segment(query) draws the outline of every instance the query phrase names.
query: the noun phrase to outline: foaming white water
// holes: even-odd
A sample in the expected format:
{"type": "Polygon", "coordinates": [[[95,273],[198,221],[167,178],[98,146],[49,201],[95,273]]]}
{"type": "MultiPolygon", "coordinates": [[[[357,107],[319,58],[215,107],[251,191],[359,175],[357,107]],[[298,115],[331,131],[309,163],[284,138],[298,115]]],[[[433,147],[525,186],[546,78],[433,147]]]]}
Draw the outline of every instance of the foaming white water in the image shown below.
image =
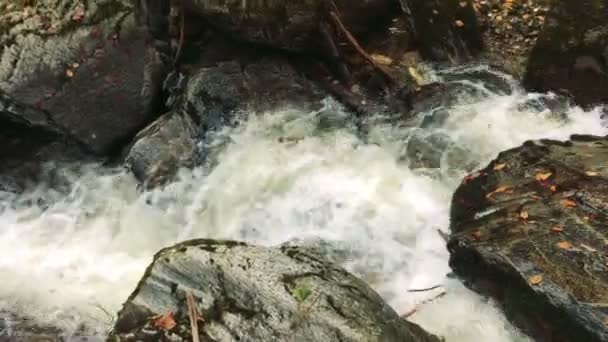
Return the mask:
{"type": "Polygon", "coordinates": [[[66,167],[61,169],[73,181],[69,194],[57,192],[43,185],[16,198],[4,193],[0,205],[7,205],[0,215],[0,307],[69,326],[81,321],[104,328],[111,318],[104,311],[115,313],[133,289],[156,250],[184,239],[202,237],[237,239],[264,245],[274,245],[294,239],[321,239],[339,242],[351,249],[356,257],[346,261],[345,266],[368,281],[399,313],[406,313],[439,291],[413,293],[406,290],[443,284],[447,295],[418,309],[411,319],[450,341],[516,341],[525,339],[512,329],[495,306],[464,288],[457,281],[446,279],[448,254],[437,230],[448,230],[451,194],[469,168],[485,164],[499,152],[518,145],[528,139],[548,138],[565,139],[572,133],[608,134],[598,111],[585,112],[576,108],[569,108],[565,119],[545,111],[523,110],[521,104],[537,96],[515,91],[510,95],[495,95],[479,84],[472,84],[487,94],[478,99],[466,98],[448,109],[449,115],[445,121],[431,128],[406,128],[388,124],[375,124],[364,142],[353,128],[321,129],[318,124],[321,113],[345,114],[330,101],[320,113],[307,113],[291,110],[256,115],[236,128],[223,132],[229,141],[218,154],[215,168],[206,174],[200,170],[182,172],[180,180],[164,188],[143,194],[139,193],[131,176],[121,171],[89,166],[73,171],[66,167]],[[439,168],[411,170],[407,160],[398,161],[404,146],[415,133],[425,138],[437,135],[447,137],[448,143],[439,168]],[[35,204],[40,197],[50,204],[44,209],[35,204]]]}

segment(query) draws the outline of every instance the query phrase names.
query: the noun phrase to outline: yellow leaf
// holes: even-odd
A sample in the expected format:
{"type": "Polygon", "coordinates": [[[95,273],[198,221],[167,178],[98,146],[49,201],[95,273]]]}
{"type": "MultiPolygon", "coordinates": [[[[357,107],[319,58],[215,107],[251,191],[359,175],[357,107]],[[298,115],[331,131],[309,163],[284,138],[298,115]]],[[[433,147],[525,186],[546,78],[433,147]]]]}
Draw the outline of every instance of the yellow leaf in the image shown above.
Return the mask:
{"type": "Polygon", "coordinates": [[[555,226],[550,229],[554,232],[563,232],[563,228],[559,226],[555,226]]]}
{"type": "Polygon", "coordinates": [[[594,171],[587,171],[584,173],[588,176],[593,177],[598,176],[598,173],[594,171]]]}
{"type": "Polygon", "coordinates": [[[538,285],[543,282],[543,277],[541,274],[537,274],[529,277],[528,280],[531,285],[538,285]]]}
{"type": "Polygon", "coordinates": [[[571,207],[569,208],[575,207],[577,206],[576,202],[575,202],[571,200],[567,199],[563,201],[563,205],[566,207],[571,207]]]}
{"type": "Polygon", "coordinates": [[[556,185],[552,185],[550,188],[550,189],[552,192],[556,192],[557,190],[557,189],[556,185]]]}
{"type": "Polygon", "coordinates": [[[389,57],[384,55],[378,54],[371,54],[370,57],[377,63],[383,65],[389,65],[393,63],[393,60],[389,57]]]}
{"type": "Polygon", "coordinates": [[[540,173],[536,174],[536,180],[541,181],[546,181],[550,176],[551,178],[552,172],[547,172],[545,173],[540,173]]]}
{"type": "Polygon", "coordinates": [[[520,218],[524,220],[528,219],[529,215],[527,211],[521,211],[519,217],[520,215],[520,218]]]}
{"type": "Polygon", "coordinates": [[[152,319],[153,321],[153,326],[158,329],[169,330],[173,329],[176,325],[177,325],[174,319],[173,314],[172,312],[167,312],[166,314],[154,316],[152,319]]]}
{"type": "Polygon", "coordinates": [[[496,164],[493,169],[495,170],[493,171],[499,171],[503,170],[506,166],[506,163],[502,163],[500,164],[496,164]]]}
{"type": "Polygon", "coordinates": [[[560,241],[562,242],[558,242],[557,245],[560,249],[565,249],[567,250],[572,248],[572,244],[570,242],[566,241],[560,241]]]}
{"type": "Polygon", "coordinates": [[[74,72],[70,69],[67,69],[66,71],[66,75],[68,78],[72,78],[74,76],[74,72]]]}
{"type": "Polygon", "coordinates": [[[499,187],[493,191],[487,194],[486,197],[487,198],[489,199],[491,197],[495,194],[498,193],[502,193],[507,191],[511,189],[510,188],[509,186],[501,186],[499,187]]]}

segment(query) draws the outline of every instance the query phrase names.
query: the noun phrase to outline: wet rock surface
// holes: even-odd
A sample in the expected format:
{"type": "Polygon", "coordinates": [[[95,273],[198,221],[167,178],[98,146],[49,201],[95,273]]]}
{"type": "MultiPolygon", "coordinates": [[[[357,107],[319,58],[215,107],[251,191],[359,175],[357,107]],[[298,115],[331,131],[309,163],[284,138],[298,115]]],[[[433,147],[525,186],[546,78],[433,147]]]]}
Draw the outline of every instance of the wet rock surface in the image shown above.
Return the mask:
{"type": "MultiPolygon", "coordinates": [[[[270,46],[291,51],[309,51],[320,46],[318,36],[320,22],[328,17],[328,12],[335,10],[330,3],[322,0],[275,0],[245,3],[240,0],[211,1],[207,0],[187,0],[186,7],[190,10],[197,13],[218,31],[226,33],[235,39],[242,41],[270,46]]],[[[333,0],[344,24],[354,33],[368,32],[373,24],[377,22],[380,18],[390,16],[392,10],[396,7],[391,0],[333,0]]]]}
{"type": "Polygon", "coordinates": [[[546,16],[546,23],[530,56],[524,80],[526,87],[540,91],[553,91],[571,94],[579,105],[590,106],[608,102],[608,35],[608,1],[602,0],[588,0],[580,1],[562,0],[555,1],[546,16]]]}
{"type": "Polygon", "coordinates": [[[297,71],[282,55],[264,54],[236,46],[232,41],[216,41],[210,43],[211,51],[200,54],[192,64],[188,66],[189,71],[178,83],[182,84],[176,91],[174,108],[138,134],[132,143],[125,151],[125,161],[136,177],[148,187],[162,184],[171,179],[180,167],[192,167],[207,161],[209,152],[205,145],[213,140],[213,135],[221,131],[228,126],[232,126],[252,115],[257,115],[268,111],[295,108],[305,112],[319,109],[322,105],[321,100],[328,95],[297,71]]]}
{"type": "MultiPolygon", "coordinates": [[[[100,155],[105,155],[118,147],[149,122],[155,114],[163,75],[163,66],[155,50],[149,46],[145,29],[136,23],[136,19],[127,3],[117,0],[91,1],[37,1],[34,7],[16,8],[4,8],[0,20],[0,94],[21,106],[35,108],[45,115],[44,121],[36,121],[48,130],[59,131],[79,142],[88,150],[100,155]]],[[[25,120],[31,120],[26,113],[18,113],[25,120]]]]}
{"type": "Polygon", "coordinates": [[[509,317],[539,341],[604,341],[608,339],[608,312],[605,305],[608,294],[608,220],[608,168],[608,137],[573,136],[569,141],[530,141],[519,147],[503,152],[486,168],[466,178],[454,195],[451,212],[451,238],[448,245],[451,255],[450,264],[454,271],[478,291],[492,296],[502,303],[509,317]]]}
{"type": "Polygon", "coordinates": [[[303,247],[286,246],[273,248],[257,247],[229,241],[193,240],[160,251],[118,316],[110,341],[157,341],[192,340],[187,297],[192,296],[192,305],[201,317],[197,332],[202,340],[221,341],[268,341],[272,340],[293,341],[439,341],[439,339],[426,333],[416,325],[401,319],[377,294],[361,281],[339,267],[335,266],[311,249],[303,247]],[[170,329],[155,329],[153,316],[169,313],[173,323],[160,325],[170,329]]]}

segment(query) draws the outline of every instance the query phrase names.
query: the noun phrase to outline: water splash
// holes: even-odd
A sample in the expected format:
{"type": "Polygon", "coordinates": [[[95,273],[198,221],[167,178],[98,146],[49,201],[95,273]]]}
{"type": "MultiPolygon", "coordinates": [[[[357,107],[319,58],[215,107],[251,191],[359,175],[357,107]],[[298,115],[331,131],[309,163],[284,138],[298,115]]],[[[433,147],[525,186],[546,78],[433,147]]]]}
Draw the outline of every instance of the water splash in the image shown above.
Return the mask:
{"type": "Polygon", "coordinates": [[[507,80],[507,91],[499,91],[485,83],[457,76],[481,70],[468,68],[438,73],[434,76],[465,85],[472,91],[464,92],[455,103],[421,112],[406,125],[373,119],[364,138],[338,105],[328,99],[323,110],[311,114],[292,109],[254,115],[237,127],[223,131],[215,154],[213,170],[182,170],[178,181],[164,188],[141,194],[134,179],[124,172],[92,165],[53,168],[57,178],[65,179],[63,191],[45,183],[18,196],[0,192],[0,307],[75,329],[79,321],[103,331],[109,324],[108,312],[115,313],[133,289],[156,250],[179,241],[196,237],[236,239],[264,245],[275,245],[296,239],[307,241],[321,239],[348,249],[352,256],[343,265],[369,282],[400,314],[408,312],[440,290],[413,294],[407,290],[443,284],[447,295],[418,309],[410,318],[432,332],[445,336],[448,341],[511,341],[526,340],[508,324],[494,304],[470,292],[454,280],[446,279],[448,254],[437,230],[448,228],[451,194],[467,172],[488,162],[501,151],[538,138],[567,139],[570,133],[608,135],[599,110],[585,111],[571,106],[556,114],[544,105],[552,96],[524,93],[508,76],[492,74],[507,80]],[[436,168],[415,168],[407,144],[431,141],[441,135],[436,168]],[[449,114],[424,129],[419,126],[440,109],[449,114]],[[325,123],[340,123],[337,127],[325,123]]]}

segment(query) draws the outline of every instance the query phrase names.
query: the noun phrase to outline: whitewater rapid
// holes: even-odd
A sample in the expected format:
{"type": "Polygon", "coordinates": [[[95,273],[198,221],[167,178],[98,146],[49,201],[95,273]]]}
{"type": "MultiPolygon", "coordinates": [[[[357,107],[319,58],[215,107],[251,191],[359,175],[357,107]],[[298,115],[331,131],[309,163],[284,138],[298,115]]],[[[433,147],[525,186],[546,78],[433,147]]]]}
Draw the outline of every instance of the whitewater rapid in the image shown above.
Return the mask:
{"type": "MultiPolygon", "coordinates": [[[[508,324],[494,303],[467,290],[456,280],[449,278],[448,255],[444,241],[436,230],[448,231],[451,195],[463,177],[474,167],[484,166],[501,151],[522,144],[525,140],[542,138],[567,139],[572,133],[606,135],[608,130],[599,110],[584,111],[574,106],[556,114],[543,107],[523,105],[544,96],[524,92],[504,75],[497,74],[513,87],[510,94],[497,93],[481,83],[459,80],[479,90],[476,96],[463,96],[462,100],[446,109],[449,115],[442,123],[423,129],[376,118],[367,123],[367,133],[364,138],[337,103],[326,99],[322,111],[309,113],[290,108],[270,113],[254,113],[238,126],[221,132],[208,149],[215,151],[212,169],[182,170],[178,181],[164,188],[142,193],[131,175],[121,169],[109,169],[96,165],[48,166],[55,177],[69,180],[61,191],[44,182],[20,195],[0,192],[0,308],[76,330],[81,322],[102,334],[109,328],[115,313],[134,288],[153,256],[159,249],[185,239],[202,237],[243,240],[251,243],[272,246],[296,239],[311,241],[318,239],[336,242],[352,250],[355,257],[343,265],[367,281],[401,314],[409,312],[418,304],[445,290],[446,295],[417,309],[410,319],[451,342],[488,341],[523,341],[527,340],[508,324]],[[441,159],[441,168],[413,170],[404,154],[408,141],[414,136],[422,139],[439,134],[449,141],[441,159]],[[425,288],[439,284],[444,287],[428,292],[412,293],[408,289],[425,288]],[[333,121],[343,123],[333,128],[319,123],[333,121]]],[[[419,123],[427,113],[422,113],[412,122],[419,123]]]]}

